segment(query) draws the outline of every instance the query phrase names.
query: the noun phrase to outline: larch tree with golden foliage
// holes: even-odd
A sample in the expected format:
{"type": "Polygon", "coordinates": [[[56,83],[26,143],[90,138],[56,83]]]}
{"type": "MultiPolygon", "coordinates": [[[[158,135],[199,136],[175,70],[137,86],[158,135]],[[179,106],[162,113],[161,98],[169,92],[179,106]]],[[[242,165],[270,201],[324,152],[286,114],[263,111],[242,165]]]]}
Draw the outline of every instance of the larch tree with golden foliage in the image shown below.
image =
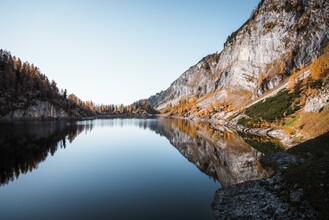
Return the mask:
{"type": "Polygon", "coordinates": [[[292,72],[291,70],[291,76],[290,76],[288,81],[288,85],[287,87],[289,91],[292,91],[294,89],[295,85],[296,81],[295,83],[297,77],[297,73],[296,68],[293,68],[292,72]]]}
{"type": "Polygon", "coordinates": [[[329,43],[324,49],[324,53],[318,58],[310,65],[311,75],[314,80],[318,80],[322,78],[327,78],[329,74],[329,43]]]}

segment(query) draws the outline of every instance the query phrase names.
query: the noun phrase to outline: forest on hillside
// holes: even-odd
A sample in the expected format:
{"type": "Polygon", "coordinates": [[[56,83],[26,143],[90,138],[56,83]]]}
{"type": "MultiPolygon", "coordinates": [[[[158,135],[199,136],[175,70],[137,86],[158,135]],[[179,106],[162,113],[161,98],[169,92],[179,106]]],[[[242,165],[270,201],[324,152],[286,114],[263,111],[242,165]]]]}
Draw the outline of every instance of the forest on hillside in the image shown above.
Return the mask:
{"type": "Polygon", "coordinates": [[[22,62],[21,59],[11,55],[9,51],[0,50],[0,117],[6,116],[9,113],[19,109],[24,110],[32,106],[37,105],[37,101],[48,102],[57,108],[62,109],[68,114],[69,118],[100,117],[123,117],[138,116],[145,117],[150,114],[154,114],[159,113],[155,110],[154,110],[147,100],[140,100],[130,105],[124,106],[123,104],[119,105],[110,104],[108,105],[97,105],[92,101],[83,101],[74,94],[68,94],[66,89],[59,90],[55,81],[53,80],[50,81],[46,75],[42,73],[40,69],[33,64],[26,62],[22,62]]]}

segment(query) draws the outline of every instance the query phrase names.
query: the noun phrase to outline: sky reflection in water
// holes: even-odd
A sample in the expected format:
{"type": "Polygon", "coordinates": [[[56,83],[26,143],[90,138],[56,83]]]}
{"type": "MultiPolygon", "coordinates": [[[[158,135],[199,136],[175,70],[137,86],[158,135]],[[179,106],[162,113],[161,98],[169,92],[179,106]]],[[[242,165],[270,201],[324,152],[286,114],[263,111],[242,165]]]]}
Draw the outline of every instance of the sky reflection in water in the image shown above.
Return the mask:
{"type": "Polygon", "coordinates": [[[178,119],[114,119],[73,122],[64,121],[50,122],[20,122],[0,124],[0,194],[0,214],[5,219],[34,219],[38,218],[57,219],[61,218],[70,219],[179,219],[214,219],[210,204],[216,190],[221,187],[265,176],[269,174],[257,163],[261,153],[251,147],[239,136],[223,127],[216,127],[203,123],[193,123],[178,119]]]}

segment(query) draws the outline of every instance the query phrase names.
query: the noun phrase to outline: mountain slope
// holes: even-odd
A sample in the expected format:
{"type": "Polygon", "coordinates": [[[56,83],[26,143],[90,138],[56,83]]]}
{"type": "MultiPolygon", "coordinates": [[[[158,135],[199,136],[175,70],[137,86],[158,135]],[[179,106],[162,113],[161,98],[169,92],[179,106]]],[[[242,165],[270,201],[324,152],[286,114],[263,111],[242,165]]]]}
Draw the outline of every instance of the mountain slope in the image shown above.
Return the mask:
{"type": "Polygon", "coordinates": [[[271,89],[280,84],[290,73],[293,68],[299,69],[302,65],[307,65],[320,55],[320,49],[327,45],[329,38],[328,26],[329,22],[329,2],[325,0],[314,0],[304,1],[300,0],[292,1],[270,0],[263,0],[255,10],[249,20],[236,31],[229,36],[222,51],[205,57],[185,72],[165,90],[149,98],[150,103],[160,109],[175,104],[184,97],[194,96],[198,99],[204,97],[201,101],[198,101],[198,107],[205,108],[216,100],[232,102],[235,109],[245,105],[245,101],[254,99],[263,94],[266,90],[271,89]],[[242,97],[239,101],[235,96],[242,97]]]}
{"type": "Polygon", "coordinates": [[[95,110],[92,102],[84,102],[72,94],[67,96],[66,90],[60,92],[54,80],[51,83],[48,78],[36,67],[34,65],[27,62],[23,63],[20,59],[13,56],[7,51],[0,50],[0,119],[40,119],[75,118],[79,118],[93,116],[95,115],[95,110]]]}
{"type": "Polygon", "coordinates": [[[158,112],[149,104],[148,100],[140,100],[128,106],[120,105],[96,105],[91,101],[84,102],[73,94],[67,95],[66,90],[59,91],[55,81],[50,82],[46,75],[42,74],[40,70],[32,64],[27,62],[23,63],[20,59],[13,56],[7,51],[0,50],[0,119],[10,120],[23,119],[68,119],[79,119],[88,117],[111,118],[122,117],[120,118],[143,117],[150,117],[158,112]]]}
{"type": "Polygon", "coordinates": [[[150,103],[164,114],[195,119],[211,119],[243,131],[258,134],[264,134],[284,140],[283,145],[289,146],[317,136],[329,131],[329,125],[320,119],[329,120],[329,2],[325,0],[294,0],[290,1],[268,0],[262,0],[249,19],[237,30],[228,37],[223,50],[219,53],[208,55],[185,72],[165,90],[149,98],[150,103]]]}

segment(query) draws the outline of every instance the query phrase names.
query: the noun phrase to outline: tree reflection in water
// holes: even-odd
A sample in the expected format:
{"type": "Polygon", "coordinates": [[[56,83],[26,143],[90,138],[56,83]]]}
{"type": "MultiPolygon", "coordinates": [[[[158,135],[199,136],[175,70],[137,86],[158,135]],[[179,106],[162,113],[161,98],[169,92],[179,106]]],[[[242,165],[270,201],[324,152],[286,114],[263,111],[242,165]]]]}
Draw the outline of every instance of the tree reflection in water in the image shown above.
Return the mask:
{"type": "Polygon", "coordinates": [[[78,124],[74,122],[60,121],[48,121],[46,122],[39,121],[35,122],[23,122],[1,123],[0,128],[0,185],[6,184],[18,178],[21,174],[25,174],[33,170],[38,168],[38,164],[46,160],[47,156],[54,155],[58,148],[66,148],[66,141],[72,142],[83,130],[88,131],[92,130],[93,124],[87,122],[78,124]]]}
{"type": "Polygon", "coordinates": [[[259,159],[262,153],[248,145],[242,137],[224,127],[201,122],[192,122],[187,120],[163,118],[164,119],[115,119],[73,122],[65,121],[0,123],[0,184],[6,184],[18,178],[21,174],[25,174],[37,168],[40,163],[46,160],[47,156],[54,155],[58,148],[65,148],[67,141],[72,142],[82,131],[89,132],[95,127],[137,126],[142,129],[148,129],[153,131],[162,136],[166,137],[175,148],[186,158],[198,167],[201,171],[220,183],[224,187],[249,180],[265,177],[269,175],[269,171],[260,166],[259,159]]]}

